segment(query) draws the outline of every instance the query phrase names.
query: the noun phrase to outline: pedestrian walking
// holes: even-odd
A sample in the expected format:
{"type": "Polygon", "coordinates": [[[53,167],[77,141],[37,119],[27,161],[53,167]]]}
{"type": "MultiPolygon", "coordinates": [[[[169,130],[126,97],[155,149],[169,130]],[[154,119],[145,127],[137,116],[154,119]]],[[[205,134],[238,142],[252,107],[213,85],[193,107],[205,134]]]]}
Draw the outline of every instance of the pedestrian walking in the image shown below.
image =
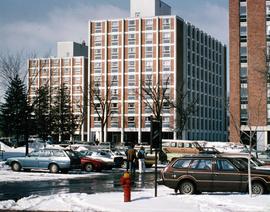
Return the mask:
{"type": "Polygon", "coordinates": [[[136,158],[137,160],[136,155],[136,149],[135,151],[134,146],[132,143],[130,147],[127,151],[127,163],[128,161],[127,168],[127,172],[130,168],[131,173],[134,173],[135,175],[136,158]]]}
{"type": "Polygon", "coordinates": [[[145,171],[145,150],[143,146],[141,146],[140,149],[137,154],[139,166],[139,173],[144,173],[145,171]]]}

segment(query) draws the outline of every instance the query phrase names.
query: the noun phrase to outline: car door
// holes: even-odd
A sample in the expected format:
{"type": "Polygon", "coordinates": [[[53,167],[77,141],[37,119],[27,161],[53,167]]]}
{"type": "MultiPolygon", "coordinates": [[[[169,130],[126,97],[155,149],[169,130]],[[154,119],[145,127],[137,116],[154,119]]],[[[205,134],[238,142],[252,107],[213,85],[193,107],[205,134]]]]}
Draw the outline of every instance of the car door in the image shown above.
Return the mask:
{"type": "Polygon", "coordinates": [[[34,151],[32,152],[25,157],[21,162],[23,168],[36,168],[38,167],[38,163],[39,151],[34,151]]]}
{"type": "Polygon", "coordinates": [[[213,190],[219,192],[217,191],[226,192],[237,192],[241,191],[242,183],[242,175],[239,171],[229,160],[225,159],[216,159],[215,162],[213,176],[213,190]]]}
{"type": "Polygon", "coordinates": [[[212,171],[213,167],[212,163],[212,159],[206,158],[208,159],[194,159],[191,163],[189,167],[188,174],[192,176],[196,181],[197,189],[200,191],[212,191],[212,185],[213,175],[212,171]]]}
{"type": "Polygon", "coordinates": [[[44,150],[40,150],[40,153],[38,161],[38,167],[42,169],[47,169],[49,165],[50,161],[50,159],[51,155],[50,150],[42,149],[44,150]]]}

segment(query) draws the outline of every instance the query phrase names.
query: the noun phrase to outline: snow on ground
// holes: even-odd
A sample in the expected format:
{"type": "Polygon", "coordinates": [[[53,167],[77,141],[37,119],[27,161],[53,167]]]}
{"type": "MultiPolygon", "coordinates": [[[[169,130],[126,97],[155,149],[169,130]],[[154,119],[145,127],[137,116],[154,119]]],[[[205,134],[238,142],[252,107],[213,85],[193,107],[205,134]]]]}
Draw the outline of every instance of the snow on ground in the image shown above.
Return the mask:
{"type": "Polygon", "coordinates": [[[118,192],[91,194],[79,193],[59,194],[48,196],[40,196],[34,195],[21,199],[16,202],[14,200],[0,201],[0,209],[5,210],[23,210],[62,211],[80,211],[119,212],[123,211],[135,212],[139,211],[156,212],[169,212],[173,211],[196,212],[266,212],[270,211],[269,195],[263,195],[250,198],[248,195],[236,194],[215,194],[187,195],[175,195],[172,189],[169,189],[163,186],[158,186],[158,195],[155,199],[153,189],[148,189],[138,192],[132,192],[131,197],[132,202],[123,202],[123,192],[118,192]]]}

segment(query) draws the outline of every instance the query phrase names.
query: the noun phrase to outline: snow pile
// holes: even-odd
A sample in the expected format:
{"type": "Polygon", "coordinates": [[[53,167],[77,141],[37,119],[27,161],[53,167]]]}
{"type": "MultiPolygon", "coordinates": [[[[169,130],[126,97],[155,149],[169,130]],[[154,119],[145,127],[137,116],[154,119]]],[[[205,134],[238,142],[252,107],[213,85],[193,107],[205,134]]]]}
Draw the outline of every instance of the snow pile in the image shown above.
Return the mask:
{"type": "Polygon", "coordinates": [[[0,182],[11,182],[32,181],[40,181],[65,179],[84,178],[90,178],[97,175],[105,175],[102,173],[89,173],[81,171],[70,171],[69,174],[58,174],[60,173],[54,174],[50,173],[47,171],[41,171],[21,172],[12,172],[8,166],[3,164],[5,162],[0,162],[0,182]]]}
{"type": "Polygon", "coordinates": [[[0,150],[6,151],[10,151],[12,148],[0,141],[0,150]]]}
{"type": "Polygon", "coordinates": [[[217,150],[221,152],[234,153],[238,153],[244,150],[244,145],[240,143],[238,144],[239,143],[223,142],[205,142],[207,141],[200,143],[202,146],[207,147],[213,147],[217,149],[217,150]]]}
{"type": "Polygon", "coordinates": [[[198,211],[203,212],[223,212],[227,211],[248,212],[266,212],[270,211],[269,196],[263,195],[250,198],[248,195],[234,194],[230,195],[224,194],[215,194],[207,195],[209,194],[195,195],[175,195],[172,190],[160,185],[158,188],[158,197],[154,198],[154,189],[149,189],[138,192],[132,192],[131,197],[132,202],[124,203],[123,200],[123,193],[121,192],[106,193],[90,194],[90,195],[83,193],[59,194],[48,196],[40,196],[34,195],[21,199],[16,202],[12,200],[4,201],[0,202],[0,209],[11,210],[18,210],[67,211],[88,211],[117,212],[124,211],[135,212],[139,211],[156,212],[160,211],[161,212],[179,211],[192,212],[198,211]]]}

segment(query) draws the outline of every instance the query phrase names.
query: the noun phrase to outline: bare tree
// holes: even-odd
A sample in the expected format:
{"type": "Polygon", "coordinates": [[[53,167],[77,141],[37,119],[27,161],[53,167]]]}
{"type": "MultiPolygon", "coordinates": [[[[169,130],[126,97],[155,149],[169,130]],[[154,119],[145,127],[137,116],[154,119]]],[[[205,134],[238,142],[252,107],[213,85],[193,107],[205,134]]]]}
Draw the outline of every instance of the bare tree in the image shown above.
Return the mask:
{"type": "Polygon", "coordinates": [[[162,115],[164,105],[167,105],[171,109],[175,109],[177,114],[177,119],[175,120],[177,125],[177,129],[173,129],[178,133],[178,137],[182,138],[182,133],[191,114],[195,113],[197,111],[197,107],[198,99],[189,98],[189,92],[184,90],[184,85],[183,83],[179,89],[178,87],[176,98],[175,100],[171,99],[169,86],[170,80],[169,76],[163,83],[162,87],[158,82],[156,85],[152,86],[151,80],[147,79],[142,87],[143,92],[142,96],[146,106],[150,108],[152,112],[155,119],[160,120],[162,115]]]}
{"type": "Polygon", "coordinates": [[[176,109],[177,117],[177,128],[175,129],[178,134],[178,138],[182,138],[182,134],[185,128],[187,122],[190,116],[191,115],[195,113],[198,109],[198,99],[189,97],[190,93],[189,91],[185,91],[184,89],[184,85],[183,83],[179,89],[178,89],[176,97],[176,101],[169,101],[170,103],[171,108],[175,108],[176,109]]]}
{"type": "Polygon", "coordinates": [[[104,142],[104,135],[105,127],[108,122],[110,116],[112,112],[111,108],[112,106],[113,96],[119,94],[114,94],[113,91],[115,89],[111,88],[113,87],[116,80],[113,76],[110,84],[104,87],[104,89],[101,88],[101,77],[97,77],[93,82],[93,85],[95,85],[90,88],[90,104],[96,115],[97,113],[98,118],[100,122],[101,135],[101,139],[100,142],[104,142]]]}

